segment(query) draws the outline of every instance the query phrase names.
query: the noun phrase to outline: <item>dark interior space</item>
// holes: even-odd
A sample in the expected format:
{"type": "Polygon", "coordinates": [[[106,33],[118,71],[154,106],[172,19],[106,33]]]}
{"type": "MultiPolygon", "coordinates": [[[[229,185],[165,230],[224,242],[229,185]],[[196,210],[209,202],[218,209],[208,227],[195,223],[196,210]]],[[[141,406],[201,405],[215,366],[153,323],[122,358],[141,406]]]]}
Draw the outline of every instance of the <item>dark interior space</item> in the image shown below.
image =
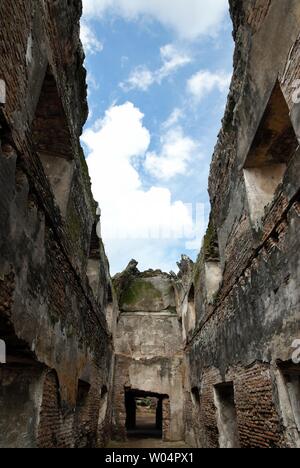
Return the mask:
{"type": "Polygon", "coordinates": [[[200,393],[198,388],[196,387],[195,387],[191,390],[193,401],[197,406],[198,407],[200,407],[200,393]]]}
{"type": "Polygon", "coordinates": [[[165,395],[162,395],[154,393],[140,391],[138,390],[127,389],[125,392],[126,420],[126,428],[128,437],[137,438],[152,438],[163,439],[163,400],[169,396],[165,395]]]}

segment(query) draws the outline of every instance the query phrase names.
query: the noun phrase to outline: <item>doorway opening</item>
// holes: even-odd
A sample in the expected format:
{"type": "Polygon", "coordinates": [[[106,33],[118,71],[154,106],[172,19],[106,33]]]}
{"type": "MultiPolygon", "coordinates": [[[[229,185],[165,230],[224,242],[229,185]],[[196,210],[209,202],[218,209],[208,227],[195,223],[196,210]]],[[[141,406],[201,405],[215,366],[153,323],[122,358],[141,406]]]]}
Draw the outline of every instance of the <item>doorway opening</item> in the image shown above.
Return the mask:
{"type": "Polygon", "coordinates": [[[280,362],[278,367],[277,376],[277,383],[279,398],[282,419],[289,441],[291,447],[296,448],[300,448],[300,366],[289,361],[290,362],[280,362]]]}
{"type": "Polygon", "coordinates": [[[43,365],[39,363],[27,344],[20,339],[16,334],[14,329],[10,322],[6,318],[5,314],[10,312],[9,305],[5,310],[5,297],[10,297],[10,292],[14,290],[10,287],[10,278],[0,282],[0,302],[3,310],[4,303],[4,313],[0,315],[0,338],[4,352],[0,364],[0,448],[29,448],[35,445],[35,435],[38,430],[38,426],[40,423],[40,412],[39,399],[41,396],[41,381],[43,373],[45,369],[43,365]]]}
{"type": "Polygon", "coordinates": [[[233,382],[229,382],[215,386],[215,403],[217,411],[217,416],[219,435],[219,442],[220,448],[240,448],[237,414],[235,399],[234,385],[233,382]]]}
{"type": "Polygon", "coordinates": [[[164,410],[165,402],[169,401],[168,395],[165,395],[137,390],[125,389],[125,396],[126,418],[126,424],[127,436],[130,438],[150,438],[165,439],[165,427],[169,425],[169,422],[163,420],[168,418],[164,410]]]}

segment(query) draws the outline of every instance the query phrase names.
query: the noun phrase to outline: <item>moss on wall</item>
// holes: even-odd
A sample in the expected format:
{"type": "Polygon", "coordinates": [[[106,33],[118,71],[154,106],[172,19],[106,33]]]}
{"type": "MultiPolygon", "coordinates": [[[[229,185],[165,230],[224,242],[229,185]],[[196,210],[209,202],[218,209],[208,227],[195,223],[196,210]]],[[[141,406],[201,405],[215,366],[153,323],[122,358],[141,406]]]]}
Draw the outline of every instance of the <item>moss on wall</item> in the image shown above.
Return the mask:
{"type": "Polygon", "coordinates": [[[95,213],[96,216],[96,207],[97,205],[93,197],[91,187],[91,181],[88,167],[82,147],[80,147],[79,150],[79,155],[80,171],[87,196],[89,200],[91,211],[95,213]]]}
{"type": "Polygon", "coordinates": [[[148,302],[151,304],[153,300],[161,300],[161,292],[157,289],[155,287],[151,282],[140,279],[136,279],[132,281],[128,288],[123,291],[120,300],[121,309],[124,305],[129,306],[134,306],[142,302],[148,302]]]}
{"type": "Polygon", "coordinates": [[[217,231],[213,222],[212,217],[211,217],[204,240],[204,244],[203,245],[205,260],[219,260],[219,253],[218,238],[217,231]]]}

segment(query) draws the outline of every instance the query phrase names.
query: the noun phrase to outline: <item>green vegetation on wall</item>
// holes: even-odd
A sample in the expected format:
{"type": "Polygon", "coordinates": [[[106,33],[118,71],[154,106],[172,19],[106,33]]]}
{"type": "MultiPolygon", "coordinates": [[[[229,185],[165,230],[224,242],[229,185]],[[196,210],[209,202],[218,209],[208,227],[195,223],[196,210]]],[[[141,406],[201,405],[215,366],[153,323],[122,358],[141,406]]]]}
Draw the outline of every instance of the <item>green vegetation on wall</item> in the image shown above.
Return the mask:
{"type": "Polygon", "coordinates": [[[152,283],[143,279],[134,279],[131,283],[123,292],[121,296],[120,301],[121,308],[125,306],[134,306],[138,304],[147,302],[151,303],[154,299],[161,300],[161,292],[157,289],[155,287],[152,283]]]}

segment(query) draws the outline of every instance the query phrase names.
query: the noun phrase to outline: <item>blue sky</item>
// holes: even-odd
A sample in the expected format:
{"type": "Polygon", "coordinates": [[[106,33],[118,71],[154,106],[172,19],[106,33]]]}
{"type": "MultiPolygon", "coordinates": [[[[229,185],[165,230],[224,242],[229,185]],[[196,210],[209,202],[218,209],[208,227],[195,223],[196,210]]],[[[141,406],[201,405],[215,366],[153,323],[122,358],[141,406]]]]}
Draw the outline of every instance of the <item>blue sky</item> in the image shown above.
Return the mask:
{"type": "Polygon", "coordinates": [[[210,209],[207,191],[209,167],[224,111],[232,70],[233,45],[231,20],[229,16],[227,0],[215,0],[211,3],[204,0],[83,0],[84,8],[81,35],[86,54],[86,66],[88,73],[88,94],[90,113],[82,138],[91,177],[94,196],[101,208],[102,234],[113,274],[124,269],[132,258],[136,258],[142,271],[149,268],[176,271],[176,263],[184,253],[195,259],[200,248],[210,209]]]}

